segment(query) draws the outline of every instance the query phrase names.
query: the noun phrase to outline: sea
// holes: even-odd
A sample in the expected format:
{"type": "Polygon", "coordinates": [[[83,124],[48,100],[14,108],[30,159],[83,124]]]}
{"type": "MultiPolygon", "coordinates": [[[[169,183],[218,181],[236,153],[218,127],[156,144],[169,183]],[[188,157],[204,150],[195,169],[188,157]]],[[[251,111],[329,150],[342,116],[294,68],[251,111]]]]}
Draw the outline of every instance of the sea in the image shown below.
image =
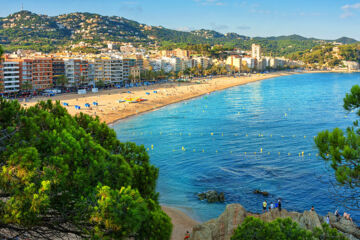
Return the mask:
{"type": "Polygon", "coordinates": [[[227,204],[240,203],[250,212],[262,212],[262,201],[275,202],[278,198],[282,198],[282,207],[290,211],[300,211],[309,210],[313,205],[317,213],[324,215],[339,209],[340,213],[349,212],[355,221],[360,222],[360,211],[345,209],[343,198],[350,195],[348,191],[334,186],[333,172],[329,165],[319,157],[313,138],[321,131],[338,127],[344,130],[358,118],[355,112],[349,112],[343,109],[343,99],[353,85],[360,84],[360,73],[312,73],[285,76],[268,79],[226,89],[174,104],[149,112],[122,120],[112,125],[117,134],[119,140],[123,142],[130,141],[145,147],[150,157],[151,163],[160,169],[157,187],[161,204],[180,209],[193,218],[201,222],[217,217],[224,211],[227,204]],[[224,192],[226,201],[222,203],[208,203],[198,199],[197,194],[211,190],[224,192]],[[256,189],[268,192],[268,197],[252,193],[256,189]]]}

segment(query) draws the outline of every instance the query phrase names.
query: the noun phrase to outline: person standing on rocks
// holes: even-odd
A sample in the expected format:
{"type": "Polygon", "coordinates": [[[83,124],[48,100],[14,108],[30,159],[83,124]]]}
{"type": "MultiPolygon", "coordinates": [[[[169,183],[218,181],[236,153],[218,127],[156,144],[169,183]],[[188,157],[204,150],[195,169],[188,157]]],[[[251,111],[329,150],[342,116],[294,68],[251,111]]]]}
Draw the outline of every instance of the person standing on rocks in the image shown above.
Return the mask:
{"type": "Polygon", "coordinates": [[[326,222],[329,226],[330,225],[330,221],[329,216],[328,214],[326,218],[326,222]]]}
{"type": "Polygon", "coordinates": [[[264,200],[263,205],[263,212],[266,212],[267,208],[267,204],[266,200],[264,200]]]}
{"type": "Polygon", "coordinates": [[[272,211],[270,210],[274,209],[274,206],[273,202],[271,202],[269,207],[269,211],[272,211]]]}
{"type": "Polygon", "coordinates": [[[281,213],[282,202],[281,204],[281,200],[279,197],[278,202],[278,208],[281,213]]]}

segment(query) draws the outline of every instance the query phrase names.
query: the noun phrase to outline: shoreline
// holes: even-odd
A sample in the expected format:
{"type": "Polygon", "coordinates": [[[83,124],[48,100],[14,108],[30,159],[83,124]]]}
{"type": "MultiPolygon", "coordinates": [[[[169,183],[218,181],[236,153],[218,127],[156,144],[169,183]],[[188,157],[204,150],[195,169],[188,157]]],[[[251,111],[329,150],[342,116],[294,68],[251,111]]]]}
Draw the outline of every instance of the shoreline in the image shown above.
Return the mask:
{"type": "MultiPolygon", "coordinates": [[[[98,93],[91,93],[84,95],[72,94],[60,95],[49,98],[54,101],[60,101],[62,105],[65,101],[70,106],[66,107],[70,115],[75,115],[81,112],[93,116],[98,116],[102,122],[111,125],[128,118],[159,109],[168,105],[199,97],[213,92],[227,89],[233,87],[272,78],[297,74],[312,73],[310,72],[294,72],[285,71],[265,74],[254,74],[249,76],[233,77],[224,77],[214,78],[208,81],[182,82],[163,83],[140,87],[136,87],[128,89],[118,89],[104,90],[98,93]],[[148,100],[137,103],[132,103],[124,102],[120,103],[117,101],[127,98],[144,98],[148,100]],[[87,103],[91,104],[98,101],[99,106],[92,106],[88,108],[83,107],[87,103]],[[75,105],[81,106],[80,110],[75,110],[75,105]]],[[[32,99],[28,102],[20,102],[22,106],[28,107],[35,105],[38,101],[50,99],[47,97],[40,97],[32,99]]]]}

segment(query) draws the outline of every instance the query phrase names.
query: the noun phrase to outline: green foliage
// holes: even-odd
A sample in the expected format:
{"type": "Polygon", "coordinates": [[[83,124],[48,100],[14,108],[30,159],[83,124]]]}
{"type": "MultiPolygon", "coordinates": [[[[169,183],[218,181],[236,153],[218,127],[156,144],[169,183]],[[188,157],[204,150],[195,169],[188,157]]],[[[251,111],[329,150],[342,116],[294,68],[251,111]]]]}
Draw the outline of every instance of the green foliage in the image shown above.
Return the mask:
{"type": "Polygon", "coordinates": [[[290,239],[295,240],[303,240],[332,239],[345,240],[346,238],[334,229],[332,229],[326,224],[323,225],[323,229],[316,228],[313,232],[303,229],[295,222],[294,222],[289,218],[282,219],[282,218],[277,219],[272,222],[267,223],[257,218],[253,217],[247,217],[241,225],[235,230],[234,234],[230,240],[242,240],[246,239],[259,240],[286,240],[290,239]]]}
{"type": "Polygon", "coordinates": [[[355,45],[356,44],[352,45],[348,45],[340,46],[340,54],[345,60],[350,61],[356,61],[360,62],[360,45],[355,45]]]}
{"type": "Polygon", "coordinates": [[[0,58],[2,56],[4,52],[2,46],[0,44],[0,58]]]}
{"type": "MultiPolygon", "coordinates": [[[[157,200],[158,195],[155,191],[158,169],[151,165],[144,147],[129,143],[122,143],[116,139],[116,133],[97,118],[82,114],[72,117],[58,102],[54,104],[50,101],[40,103],[27,109],[22,108],[17,102],[0,99],[0,129],[1,135],[0,160],[2,168],[0,175],[0,193],[8,199],[0,203],[0,225],[3,229],[7,226],[16,226],[19,232],[31,234],[37,234],[30,230],[35,229],[39,232],[47,230],[53,234],[70,232],[84,238],[110,239],[134,236],[138,239],[169,239],[172,227],[170,219],[161,209],[157,200]],[[156,237],[151,233],[157,233],[156,237]]],[[[40,235],[33,235],[34,239],[40,235]]]]}
{"type": "MultiPolygon", "coordinates": [[[[337,183],[341,186],[351,189],[352,193],[352,199],[359,203],[360,199],[360,195],[359,191],[360,183],[360,130],[358,125],[358,121],[354,121],[353,126],[347,128],[345,132],[337,127],[332,131],[321,131],[315,139],[316,145],[319,151],[320,157],[327,162],[330,162],[330,166],[335,172],[335,176],[337,183]]],[[[357,115],[360,116],[360,89],[359,85],[354,85],[351,90],[351,93],[346,95],[344,99],[344,109],[348,111],[357,111],[357,115]]]]}

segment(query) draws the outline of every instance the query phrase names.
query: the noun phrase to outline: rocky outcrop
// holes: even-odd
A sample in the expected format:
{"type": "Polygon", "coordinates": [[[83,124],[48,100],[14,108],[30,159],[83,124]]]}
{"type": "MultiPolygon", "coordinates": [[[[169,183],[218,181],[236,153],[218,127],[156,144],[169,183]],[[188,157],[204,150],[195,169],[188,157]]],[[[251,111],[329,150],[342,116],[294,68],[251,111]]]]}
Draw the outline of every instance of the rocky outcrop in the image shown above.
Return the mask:
{"type": "MultiPolygon", "coordinates": [[[[283,208],[282,211],[274,208],[271,212],[267,212],[263,214],[256,214],[248,212],[239,204],[231,204],[226,206],[226,210],[216,219],[211,220],[202,224],[194,226],[192,233],[191,240],[229,240],[238,226],[242,223],[247,216],[252,216],[257,217],[266,222],[272,221],[278,218],[290,218],[299,224],[303,229],[311,230],[317,227],[321,229],[322,218],[314,211],[306,211],[302,213],[294,212],[289,212],[283,208]]],[[[349,239],[354,240],[360,238],[359,228],[355,224],[348,220],[342,219],[337,223],[334,215],[330,216],[330,220],[331,226],[344,233],[349,239]]]]}
{"type": "Polygon", "coordinates": [[[331,226],[335,228],[344,233],[349,234],[358,239],[360,239],[360,230],[358,226],[354,223],[353,222],[342,217],[340,219],[336,219],[335,215],[334,215],[331,213],[329,213],[330,223],[331,226]]]}
{"type": "Polygon", "coordinates": [[[199,199],[202,200],[207,200],[207,202],[212,203],[219,202],[223,202],[225,201],[225,197],[223,192],[219,193],[213,190],[210,190],[210,191],[203,193],[198,194],[199,199]]]}
{"type": "Polygon", "coordinates": [[[260,194],[266,197],[270,196],[269,195],[269,193],[265,191],[262,191],[258,189],[257,189],[252,192],[255,194],[260,194]]]}

